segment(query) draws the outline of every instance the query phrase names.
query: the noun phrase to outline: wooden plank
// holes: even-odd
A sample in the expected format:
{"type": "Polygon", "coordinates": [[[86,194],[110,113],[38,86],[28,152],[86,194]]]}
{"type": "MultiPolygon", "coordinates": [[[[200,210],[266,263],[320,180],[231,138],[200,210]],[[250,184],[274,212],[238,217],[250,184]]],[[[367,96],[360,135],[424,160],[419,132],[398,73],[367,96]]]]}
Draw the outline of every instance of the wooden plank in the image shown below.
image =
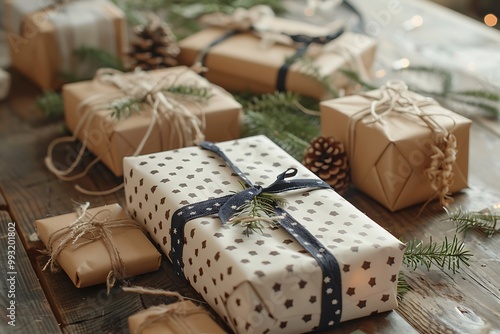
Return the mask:
{"type": "Polygon", "coordinates": [[[0,296],[1,313],[0,332],[5,333],[29,333],[33,334],[38,333],[56,333],[61,332],[57,321],[53,313],[35,274],[31,265],[29,258],[24,250],[15,230],[15,224],[8,213],[5,211],[0,211],[0,266],[1,270],[0,279],[0,289],[2,293],[0,296]],[[9,262],[8,255],[14,255],[13,262],[9,262]]]}

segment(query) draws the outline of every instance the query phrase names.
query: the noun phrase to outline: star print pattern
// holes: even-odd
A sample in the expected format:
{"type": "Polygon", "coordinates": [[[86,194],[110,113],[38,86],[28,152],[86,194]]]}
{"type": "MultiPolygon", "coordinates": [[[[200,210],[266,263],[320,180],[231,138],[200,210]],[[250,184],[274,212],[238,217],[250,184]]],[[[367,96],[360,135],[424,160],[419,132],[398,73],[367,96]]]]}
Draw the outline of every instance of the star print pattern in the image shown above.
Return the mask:
{"type": "MultiPolygon", "coordinates": [[[[330,298],[324,302],[329,305],[328,311],[340,315],[343,321],[389,310],[397,306],[393,289],[405,246],[330,189],[309,191],[303,190],[286,193],[287,200],[296,210],[286,210],[325,246],[321,251],[317,249],[317,256],[331,251],[339,263],[341,282],[331,277],[323,277],[317,262],[284,228],[264,228],[263,234],[255,233],[247,237],[238,226],[221,226],[219,220],[213,215],[197,218],[185,224],[183,238],[183,272],[191,284],[234,330],[240,333],[290,333],[312,331],[319,323],[323,294],[317,287],[325,286],[323,293],[329,297],[328,292],[340,287],[340,298],[330,298]]],[[[146,227],[166,255],[170,258],[172,240],[169,232],[172,216],[177,209],[186,206],[184,214],[199,215],[191,206],[203,200],[219,198],[241,190],[241,178],[214,153],[195,147],[155,154],[155,159],[145,156],[125,159],[126,198],[129,212],[146,227]],[[160,220],[164,228],[158,228],[160,220]],[[149,163],[141,165],[146,159],[149,163]]],[[[269,185],[277,175],[292,166],[299,169],[298,178],[315,178],[310,172],[265,137],[259,136],[217,144],[254,184],[269,185]]],[[[215,203],[211,207],[215,214],[222,204],[215,203]]],[[[329,325],[335,326],[336,322],[332,320],[329,325]]]]}

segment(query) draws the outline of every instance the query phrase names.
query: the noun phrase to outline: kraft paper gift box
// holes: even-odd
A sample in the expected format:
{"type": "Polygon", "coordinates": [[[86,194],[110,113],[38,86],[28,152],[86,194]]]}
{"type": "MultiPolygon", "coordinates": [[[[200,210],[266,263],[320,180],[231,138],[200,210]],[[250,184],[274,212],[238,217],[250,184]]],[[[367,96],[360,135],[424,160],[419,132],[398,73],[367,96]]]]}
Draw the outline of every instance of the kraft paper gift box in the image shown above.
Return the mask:
{"type": "MultiPolygon", "coordinates": [[[[301,44],[294,45],[287,43],[276,42],[271,46],[263,46],[263,39],[267,38],[265,33],[294,35],[302,34],[312,37],[326,36],[332,33],[331,28],[318,26],[275,17],[263,33],[240,32],[227,38],[222,38],[229,30],[216,27],[210,27],[202,30],[180,41],[179,45],[181,50],[178,59],[180,64],[191,66],[199,60],[201,55],[206,52],[203,63],[209,70],[204,76],[210,81],[230,91],[251,91],[257,93],[272,93],[277,90],[286,90],[319,99],[328,98],[328,93],[320,82],[304,72],[311,71],[298,62],[292,65],[284,72],[285,61],[296,53],[301,44]],[[283,84],[279,84],[278,76],[285,73],[283,84]],[[219,38],[220,42],[214,44],[219,38]]],[[[339,89],[346,87],[349,83],[348,78],[341,73],[340,69],[352,69],[367,79],[370,73],[376,50],[376,44],[375,40],[367,36],[349,32],[345,32],[325,45],[311,43],[303,56],[313,59],[312,66],[318,70],[319,75],[327,77],[334,88],[339,89]]]]}
{"type": "Polygon", "coordinates": [[[392,211],[401,209],[436,198],[438,189],[433,188],[432,184],[425,172],[431,165],[432,157],[435,153],[432,148],[436,143],[436,135],[445,132],[455,135],[456,141],[456,156],[453,160],[451,174],[451,184],[446,192],[451,194],[467,187],[468,171],[469,131],[472,121],[441,106],[434,101],[409,91],[404,83],[392,81],[376,90],[360,95],[349,96],[321,102],[321,132],[323,136],[332,136],[337,140],[345,144],[350,163],[352,182],[359,189],[392,211]],[[370,110],[373,103],[378,103],[374,115],[370,110]],[[390,105],[394,102],[395,106],[391,113],[390,105]]]}
{"type": "MultiPolygon", "coordinates": [[[[260,233],[243,234],[244,228],[238,225],[224,224],[215,215],[224,201],[242,190],[242,173],[257,186],[268,186],[278,174],[286,170],[287,174],[295,168],[299,178],[324,186],[323,182],[265,136],[256,136],[216,144],[241,171],[230,168],[220,156],[209,150],[193,147],[124,159],[124,172],[127,207],[132,217],[145,226],[166,255],[170,258],[179,275],[183,275],[236,333],[301,333],[319,329],[332,328],[340,322],[394,309],[397,305],[396,294],[397,277],[405,247],[401,242],[354,207],[330,188],[295,190],[276,194],[284,197],[288,203],[279,224],[283,227],[265,225],[260,233]],[[178,218],[195,217],[182,227],[178,218]],[[200,208],[198,202],[209,200],[200,208]],[[326,267],[322,259],[328,259],[326,267]]],[[[293,186],[294,178],[288,178],[280,183],[293,186]]],[[[230,205],[232,211],[238,205],[230,205]]]]}
{"type": "MultiPolygon", "coordinates": [[[[94,80],[63,85],[63,94],[66,124],[73,133],[79,128],[78,135],[79,139],[87,143],[88,147],[96,156],[100,157],[105,165],[117,176],[123,175],[122,164],[123,157],[133,155],[145,137],[153,117],[152,108],[149,104],[141,103],[141,111],[133,113],[128,117],[117,118],[113,116],[112,103],[120,101],[123,97],[116,86],[94,80]],[[103,97],[107,105],[100,110],[92,110],[93,97],[103,97]],[[86,112],[93,112],[91,117],[87,117],[86,112]],[[84,107],[86,101],[92,101],[84,107]]],[[[169,87],[185,85],[201,88],[206,88],[210,96],[207,102],[196,103],[184,98],[181,94],[174,96],[178,104],[182,104],[181,109],[185,108],[189,115],[199,121],[204,120],[205,124],[203,131],[206,140],[215,141],[222,141],[238,138],[240,134],[241,105],[229,94],[222,89],[210,83],[190,69],[182,66],[139,73],[118,74],[121,78],[128,79],[134,78],[138,75],[145,75],[138,80],[154,86],[160,84],[169,87]]],[[[188,133],[192,120],[188,120],[189,124],[172,129],[172,125],[176,124],[175,115],[159,115],[140,153],[144,154],[191,145],[191,143],[179,139],[183,132],[188,133]]],[[[185,111],[176,107],[175,112],[180,114],[185,111]]],[[[166,99],[173,98],[170,94],[166,99]]]]}
{"type": "MultiPolygon", "coordinates": [[[[86,210],[88,217],[96,216],[96,221],[104,221],[104,224],[120,220],[124,220],[129,223],[124,226],[109,227],[112,244],[116,249],[124,265],[125,277],[130,277],[158,270],[161,262],[161,255],[138,225],[133,225],[133,221],[129,216],[118,204],[113,204],[86,210]]],[[[97,236],[94,230],[94,236],[90,233],[84,235],[76,241],[74,245],[70,244],[61,251],[55,260],[67,274],[77,288],[81,288],[107,282],[108,273],[113,270],[110,253],[102,238],[88,242],[89,238],[97,236]],[[83,243],[87,244],[76,247],[75,246],[83,243]]],[[[46,246],[50,248],[49,242],[52,241],[52,247],[56,247],[68,234],[59,234],[59,231],[64,232],[69,231],[68,227],[78,219],[78,213],[72,213],[38,220],[35,222],[38,236],[46,246]]],[[[87,218],[80,220],[80,222],[85,222],[87,218]]]]}
{"type": "Polygon", "coordinates": [[[157,333],[166,334],[189,333],[199,333],[222,334],[226,333],[211,317],[207,311],[196,305],[192,302],[188,300],[184,300],[173,304],[156,306],[151,307],[128,317],[129,329],[132,334],[153,334],[157,333]],[[174,307],[180,309],[177,311],[171,311],[174,307]],[[144,327],[143,330],[139,330],[142,324],[144,327]],[[144,325],[144,322],[149,322],[149,325],[144,325]]]}
{"type": "Polygon", "coordinates": [[[23,0],[6,0],[4,6],[4,20],[11,61],[11,65],[35,83],[44,90],[59,89],[63,83],[61,74],[83,75],[86,70],[79,59],[74,55],[74,51],[81,47],[88,47],[100,49],[118,57],[123,57],[127,44],[125,14],[111,2],[103,0],[81,1],[73,1],[59,6],[55,2],[23,0]]]}

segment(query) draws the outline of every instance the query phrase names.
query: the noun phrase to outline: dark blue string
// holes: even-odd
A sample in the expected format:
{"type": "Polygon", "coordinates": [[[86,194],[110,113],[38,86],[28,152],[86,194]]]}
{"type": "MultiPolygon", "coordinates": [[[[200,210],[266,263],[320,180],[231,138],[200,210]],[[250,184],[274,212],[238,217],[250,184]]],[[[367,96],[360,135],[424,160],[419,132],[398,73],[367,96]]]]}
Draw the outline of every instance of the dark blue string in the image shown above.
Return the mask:
{"type": "MultiPolygon", "coordinates": [[[[184,243],[184,226],[190,220],[206,216],[217,214],[223,225],[236,213],[242,204],[263,192],[278,193],[297,189],[310,188],[330,188],[324,181],[312,179],[304,179],[288,180],[286,179],[297,175],[297,169],[291,168],[277,176],[277,180],[267,187],[255,186],[246,177],[232,162],[219,147],[211,143],[204,142],[199,145],[217,154],[240,176],[247,182],[248,188],[238,193],[187,205],[175,211],[172,218],[170,234],[171,238],[171,247],[170,256],[175,272],[180,276],[184,276],[182,256],[184,243]]],[[[317,330],[324,330],[332,327],[340,322],[342,309],[341,276],[339,266],[335,258],[303,225],[298,222],[282,208],[276,205],[275,210],[276,214],[285,217],[277,223],[290,233],[311,255],[317,262],[323,272],[322,289],[322,310],[317,330]]]]}
{"type": "Polygon", "coordinates": [[[341,35],[345,30],[341,29],[334,33],[325,36],[313,37],[301,34],[293,35],[288,35],[294,42],[302,44],[290,58],[286,60],[284,64],[279,69],[276,81],[276,90],[281,92],[286,91],[286,79],[290,66],[298,59],[304,55],[311,43],[321,44],[325,44],[335,39],[341,35]]]}
{"type": "Polygon", "coordinates": [[[233,30],[226,33],[214,40],[202,50],[200,52],[200,62],[202,66],[204,66],[206,61],[206,58],[211,48],[212,48],[218,44],[231,37],[241,32],[240,31],[234,30],[233,30]]]}

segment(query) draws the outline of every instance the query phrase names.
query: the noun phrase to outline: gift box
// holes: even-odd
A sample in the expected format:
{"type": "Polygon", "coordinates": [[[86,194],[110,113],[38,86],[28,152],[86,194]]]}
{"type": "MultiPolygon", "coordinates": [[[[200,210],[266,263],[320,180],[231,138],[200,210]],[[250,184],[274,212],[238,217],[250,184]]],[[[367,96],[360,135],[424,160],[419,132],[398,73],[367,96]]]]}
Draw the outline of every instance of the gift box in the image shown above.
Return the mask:
{"type": "Polygon", "coordinates": [[[193,147],[124,159],[124,173],[127,207],[132,217],[147,228],[151,235],[171,261],[178,274],[185,277],[207,302],[236,333],[300,333],[331,328],[343,321],[393,309],[397,306],[396,293],[396,282],[405,247],[401,242],[354,207],[308,170],[265,136],[256,136],[207,146],[212,149],[193,147]],[[239,209],[246,203],[253,203],[254,196],[262,192],[276,193],[288,203],[284,210],[271,204],[276,213],[267,219],[280,223],[263,225],[247,235],[244,227],[227,220],[228,213],[239,209]],[[243,191],[242,182],[252,186],[243,191]],[[223,152],[224,158],[216,152],[218,147],[223,152]],[[277,180],[269,186],[277,174],[277,180]]]}
{"type": "Polygon", "coordinates": [[[49,249],[55,250],[66,238],[83,231],[82,224],[103,224],[105,230],[98,228],[90,229],[77,238],[72,238],[69,244],[58,252],[58,256],[54,259],[67,274],[77,288],[81,288],[107,282],[109,273],[115,271],[112,255],[118,256],[123,265],[123,278],[146,273],[158,270],[161,262],[161,255],[141,229],[118,204],[88,209],[83,212],[78,212],[37,220],[35,224],[39,238],[49,249]],[[117,254],[111,254],[110,247],[114,249],[117,254]]]}
{"type": "Polygon", "coordinates": [[[350,69],[355,71],[367,80],[374,60],[376,48],[375,40],[367,36],[349,32],[334,31],[329,28],[275,17],[266,21],[265,28],[261,31],[254,29],[247,31],[230,30],[219,27],[208,27],[180,41],[179,45],[181,50],[178,59],[180,64],[191,65],[199,61],[209,69],[205,75],[208,80],[231,91],[251,91],[257,93],[271,93],[285,90],[320,99],[329,97],[324,85],[311,75],[313,71],[321,77],[326,77],[335,89],[345,88],[349,82],[347,77],[341,73],[340,69],[350,69]],[[313,60],[309,63],[299,61],[289,65],[288,63],[292,56],[298,56],[313,60]],[[301,40],[296,43],[290,36],[301,40]]]}
{"type": "Polygon", "coordinates": [[[184,300],[176,303],[165,305],[154,306],[137,313],[128,318],[129,328],[131,333],[151,334],[158,333],[166,334],[187,333],[199,333],[222,334],[226,333],[212,318],[207,311],[196,305],[192,302],[188,300],[184,300]],[[140,330],[141,326],[144,329],[140,330]]]}
{"type": "Polygon", "coordinates": [[[89,47],[102,50],[118,57],[123,57],[127,45],[125,17],[124,13],[112,3],[104,0],[78,1],[73,1],[61,4],[38,1],[14,0],[5,0],[4,20],[10,55],[11,65],[43,89],[47,90],[60,88],[63,83],[61,74],[83,75],[86,71],[85,65],[74,55],[74,51],[82,47],[89,47]]]}
{"type": "Polygon", "coordinates": [[[379,89],[364,94],[345,97],[322,102],[320,106],[321,112],[321,131],[323,136],[331,136],[345,144],[350,163],[352,182],[359,189],[392,211],[440,197],[444,206],[449,199],[448,195],[467,187],[468,167],[469,132],[471,121],[464,117],[442,107],[433,100],[409,91],[403,82],[391,81],[379,89]],[[432,166],[437,167],[433,172],[446,173],[446,177],[438,173],[444,184],[434,184],[429,175],[432,166]],[[446,143],[452,134],[455,148],[450,147],[443,149],[442,145],[446,143]]]}
{"type": "Polygon", "coordinates": [[[212,141],[222,141],[238,138],[240,133],[241,105],[227,92],[213,85],[185,66],[171,68],[137,73],[119,73],[105,74],[93,80],[64,85],[63,90],[65,117],[68,128],[117,176],[122,176],[122,159],[126,156],[149,153],[191,145],[201,136],[212,141]],[[150,89],[162,90],[176,87],[189,87],[189,89],[205,89],[210,95],[206,101],[200,102],[189,98],[181,93],[158,91],[153,100],[140,104],[140,112],[133,112],[127,117],[117,118],[113,105],[135,98],[139,95],[146,97],[150,89]],[[126,88],[119,88],[108,80],[124,80],[126,88]],[[153,105],[157,100],[161,103],[157,111],[153,112],[153,105]],[[142,85],[146,85],[142,95],[135,90],[142,85]],[[132,91],[128,92],[129,87],[132,91]]]}

